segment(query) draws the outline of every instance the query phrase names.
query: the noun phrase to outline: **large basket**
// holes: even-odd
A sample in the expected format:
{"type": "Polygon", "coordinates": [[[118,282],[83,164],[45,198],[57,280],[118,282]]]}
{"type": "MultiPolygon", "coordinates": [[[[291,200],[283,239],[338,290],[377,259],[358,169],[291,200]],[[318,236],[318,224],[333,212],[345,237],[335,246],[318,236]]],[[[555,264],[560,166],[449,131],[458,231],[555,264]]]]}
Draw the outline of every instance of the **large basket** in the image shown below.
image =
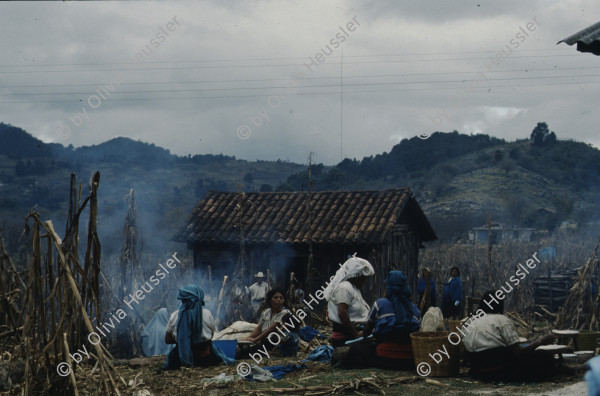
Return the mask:
{"type": "Polygon", "coordinates": [[[462,324],[462,321],[458,320],[448,320],[448,324],[449,332],[457,332],[457,328],[462,324]]]}
{"type": "MultiPolygon", "coordinates": [[[[461,354],[465,351],[463,336],[465,332],[465,331],[460,332],[462,331],[458,330],[459,326],[461,330],[464,330],[464,322],[460,320],[448,320],[448,324],[449,330],[450,333],[454,332],[455,333],[461,338],[460,342],[458,346],[461,354]]],[[[456,343],[456,337],[452,335],[452,341],[456,343]]]]}
{"type": "MultiPolygon", "coordinates": [[[[417,332],[411,333],[412,346],[415,364],[419,375],[427,375],[431,377],[441,377],[458,376],[460,367],[460,350],[458,345],[452,345],[448,339],[449,331],[442,332],[417,332]],[[447,351],[449,358],[445,355],[447,351]],[[445,351],[440,354],[440,350],[445,351]],[[435,356],[435,361],[431,355],[435,356]],[[421,368],[418,367],[421,363],[421,368]],[[426,369],[427,365],[430,367],[426,369]]],[[[454,336],[451,341],[456,342],[454,336]]]]}

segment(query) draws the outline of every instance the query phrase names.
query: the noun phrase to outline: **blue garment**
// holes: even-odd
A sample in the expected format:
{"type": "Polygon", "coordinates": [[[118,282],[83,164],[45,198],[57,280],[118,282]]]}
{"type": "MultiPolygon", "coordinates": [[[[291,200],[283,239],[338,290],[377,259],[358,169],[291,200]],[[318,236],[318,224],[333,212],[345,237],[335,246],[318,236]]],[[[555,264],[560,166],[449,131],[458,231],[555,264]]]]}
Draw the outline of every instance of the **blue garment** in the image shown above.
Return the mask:
{"type": "Polygon", "coordinates": [[[288,365],[280,365],[268,367],[264,367],[265,370],[269,370],[273,375],[276,380],[278,380],[284,377],[288,373],[308,368],[304,365],[286,364],[288,365]]]}
{"type": "Polygon", "coordinates": [[[453,306],[456,301],[462,301],[463,299],[462,286],[462,282],[460,277],[455,277],[450,280],[445,286],[443,295],[442,300],[442,307],[452,304],[453,306]]]}
{"type": "Polygon", "coordinates": [[[309,342],[313,339],[318,336],[320,338],[327,338],[317,330],[316,330],[309,326],[305,326],[305,327],[300,328],[299,333],[300,338],[304,341],[309,342]]]}
{"type": "Polygon", "coordinates": [[[204,304],[204,293],[200,286],[191,284],[179,289],[178,299],[181,300],[181,305],[179,308],[179,312],[177,330],[177,341],[179,352],[179,358],[183,364],[191,365],[193,362],[192,345],[202,343],[202,307],[204,304]]]}
{"type": "MultiPolygon", "coordinates": [[[[386,299],[390,301],[393,306],[393,312],[395,315],[395,323],[402,324],[407,324],[412,320],[414,304],[411,301],[411,290],[408,285],[406,276],[404,275],[402,271],[390,271],[386,280],[386,299]]],[[[420,313],[418,317],[420,321],[420,313]]]]}
{"type": "Polygon", "coordinates": [[[333,346],[327,345],[322,345],[312,350],[306,359],[300,361],[301,363],[308,361],[327,362],[331,361],[332,354],[334,349],[333,346]]]}
{"type": "Polygon", "coordinates": [[[369,320],[374,323],[374,329],[373,334],[376,338],[380,339],[386,336],[401,333],[411,333],[419,330],[420,324],[420,313],[418,308],[416,305],[409,301],[411,312],[411,317],[406,317],[403,322],[399,320],[395,312],[392,302],[386,298],[381,298],[376,301],[373,306],[369,315],[369,320]]]}
{"type": "Polygon", "coordinates": [[[588,391],[588,396],[600,396],[600,356],[596,356],[587,362],[589,369],[586,373],[584,377],[587,383],[588,391]]]}
{"type": "Polygon", "coordinates": [[[286,339],[281,341],[278,345],[278,348],[281,354],[286,357],[296,356],[299,349],[299,338],[298,333],[291,331],[286,335],[286,339]]]}
{"type": "MultiPolygon", "coordinates": [[[[430,290],[431,302],[431,306],[436,306],[437,299],[435,283],[433,279],[434,278],[430,278],[430,290]]],[[[422,277],[421,276],[418,280],[417,288],[417,292],[421,299],[425,292],[427,284],[427,281],[422,277]]]]}
{"type": "Polygon", "coordinates": [[[169,317],[168,312],[166,308],[160,308],[157,312],[146,326],[141,335],[141,345],[144,355],[148,357],[159,355],[167,355],[174,347],[174,345],[165,344],[165,332],[169,317]]]}
{"type": "MultiPolygon", "coordinates": [[[[204,293],[200,286],[191,284],[180,288],[178,298],[181,302],[178,313],[177,334],[177,346],[167,354],[167,358],[163,368],[168,369],[176,369],[182,364],[188,366],[194,364],[194,356],[192,350],[192,345],[202,343],[202,327],[203,323],[202,316],[202,307],[204,304],[204,293]]],[[[212,349],[212,342],[210,348],[212,349]]]]}

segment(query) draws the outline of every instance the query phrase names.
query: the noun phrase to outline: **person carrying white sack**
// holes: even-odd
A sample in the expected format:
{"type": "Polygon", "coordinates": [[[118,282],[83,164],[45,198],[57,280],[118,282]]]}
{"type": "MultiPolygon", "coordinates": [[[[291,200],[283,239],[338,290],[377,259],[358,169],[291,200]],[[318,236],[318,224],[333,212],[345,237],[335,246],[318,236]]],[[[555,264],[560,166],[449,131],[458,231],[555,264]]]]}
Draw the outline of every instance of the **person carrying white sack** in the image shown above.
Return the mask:
{"type": "Polygon", "coordinates": [[[328,313],[329,319],[333,322],[333,326],[331,338],[333,348],[343,346],[346,341],[352,340],[362,336],[362,329],[367,321],[369,312],[369,306],[363,298],[360,289],[365,283],[368,277],[374,275],[374,270],[372,266],[368,261],[358,257],[355,254],[346,261],[338,270],[334,278],[327,287],[324,292],[324,297],[328,302],[328,313]]]}

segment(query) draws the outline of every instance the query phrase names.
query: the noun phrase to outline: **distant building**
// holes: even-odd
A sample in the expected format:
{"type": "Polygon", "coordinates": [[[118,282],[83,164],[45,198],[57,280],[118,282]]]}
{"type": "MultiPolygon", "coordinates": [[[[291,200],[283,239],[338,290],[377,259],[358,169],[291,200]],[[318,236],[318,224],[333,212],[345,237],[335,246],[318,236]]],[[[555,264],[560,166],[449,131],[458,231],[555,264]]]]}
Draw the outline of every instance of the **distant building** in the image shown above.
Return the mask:
{"type": "Polygon", "coordinates": [[[526,242],[531,241],[534,229],[532,228],[507,227],[497,223],[494,223],[491,227],[485,226],[473,228],[471,232],[469,232],[469,240],[475,243],[481,243],[488,244],[491,236],[491,242],[495,244],[511,241],[517,241],[526,242]]]}

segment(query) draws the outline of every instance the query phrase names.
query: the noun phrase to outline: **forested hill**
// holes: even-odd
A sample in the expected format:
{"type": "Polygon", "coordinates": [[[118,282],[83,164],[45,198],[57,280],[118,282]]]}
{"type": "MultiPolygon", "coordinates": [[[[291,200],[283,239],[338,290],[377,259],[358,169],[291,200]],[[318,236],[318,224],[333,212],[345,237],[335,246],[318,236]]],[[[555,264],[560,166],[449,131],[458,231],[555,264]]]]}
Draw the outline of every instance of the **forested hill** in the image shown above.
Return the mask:
{"type": "MultiPolygon", "coordinates": [[[[482,134],[474,135],[464,135],[455,131],[451,133],[436,132],[427,139],[416,137],[403,140],[392,148],[390,152],[367,157],[361,160],[345,159],[334,167],[327,170],[321,165],[312,166],[312,183],[315,190],[339,190],[341,181],[343,189],[368,188],[369,183],[397,185],[404,183],[412,185],[426,185],[444,175],[452,177],[459,173],[464,173],[487,167],[498,167],[508,172],[519,167],[537,173],[550,180],[562,184],[577,191],[585,191],[594,186],[600,185],[600,151],[592,146],[570,140],[553,140],[537,143],[530,138],[508,143],[504,140],[482,134]]],[[[307,170],[288,177],[287,184],[281,188],[297,190],[306,189],[308,178],[307,170]]]]}
{"type": "Polygon", "coordinates": [[[592,230],[600,224],[600,201],[596,198],[600,192],[600,151],[589,144],[568,140],[559,140],[543,121],[537,125],[532,132],[524,133],[525,139],[511,142],[481,134],[471,136],[457,133],[435,133],[426,139],[415,137],[403,140],[389,152],[357,160],[346,159],[332,168],[327,169],[321,165],[311,166],[311,181],[306,170],[290,176],[278,190],[306,190],[309,184],[313,190],[373,190],[410,186],[441,240],[446,240],[457,235],[465,235],[470,228],[483,225],[490,220],[512,226],[522,226],[551,231],[568,220],[592,230]]]}
{"type": "Polygon", "coordinates": [[[509,224],[551,229],[570,219],[581,223],[599,220],[600,204],[597,199],[600,183],[600,150],[583,143],[558,139],[545,123],[539,123],[533,132],[524,131],[522,140],[510,142],[486,135],[470,135],[436,132],[427,138],[415,137],[403,140],[388,152],[359,159],[346,159],[335,166],[311,165],[312,182],[308,181],[307,164],[295,164],[283,161],[246,161],[222,154],[179,157],[158,146],[125,138],[118,138],[93,146],[76,148],[44,143],[17,127],[0,123],[0,230],[8,223],[18,224],[32,207],[46,218],[65,219],[70,172],[76,172],[84,187],[93,171],[101,172],[100,210],[107,233],[116,240],[126,211],[124,196],[132,187],[136,190],[141,216],[147,228],[164,230],[165,235],[171,235],[185,220],[193,207],[209,190],[226,191],[283,191],[306,190],[310,183],[313,190],[372,190],[410,186],[440,237],[464,233],[469,227],[483,225],[488,217],[509,224]],[[551,215],[539,217],[540,210],[551,215]]]}

